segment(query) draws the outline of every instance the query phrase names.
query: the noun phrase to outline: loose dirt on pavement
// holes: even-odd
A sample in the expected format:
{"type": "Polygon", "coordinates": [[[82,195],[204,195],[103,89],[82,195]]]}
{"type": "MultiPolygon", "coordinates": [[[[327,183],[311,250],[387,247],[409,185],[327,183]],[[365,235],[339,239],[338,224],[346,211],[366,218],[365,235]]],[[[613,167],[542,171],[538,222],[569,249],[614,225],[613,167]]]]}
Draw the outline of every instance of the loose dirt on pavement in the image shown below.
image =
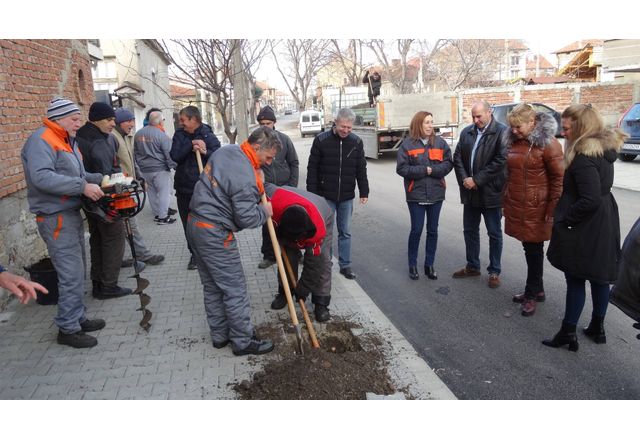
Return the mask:
{"type": "Polygon", "coordinates": [[[252,379],[233,385],[233,389],[237,392],[239,399],[260,400],[314,400],[365,399],[368,391],[382,396],[392,394],[397,391],[387,372],[387,365],[383,354],[380,349],[383,343],[379,336],[371,334],[353,335],[361,331],[358,325],[345,321],[337,321],[333,317],[333,322],[315,326],[321,348],[313,349],[310,344],[307,332],[303,328],[303,337],[304,355],[295,354],[296,340],[295,333],[290,323],[279,322],[262,326],[256,329],[261,338],[271,338],[276,345],[274,351],[265,358],[263,370],[254,374],[252,379]]]}

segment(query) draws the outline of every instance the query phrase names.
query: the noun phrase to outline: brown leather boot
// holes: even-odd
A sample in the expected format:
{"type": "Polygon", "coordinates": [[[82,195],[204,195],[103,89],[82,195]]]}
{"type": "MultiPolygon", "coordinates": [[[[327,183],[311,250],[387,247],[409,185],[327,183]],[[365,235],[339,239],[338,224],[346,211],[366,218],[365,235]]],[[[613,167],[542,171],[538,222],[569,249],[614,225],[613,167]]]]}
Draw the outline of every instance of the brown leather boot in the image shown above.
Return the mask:
{"type": "Polygon", "coordinates": [[[525,299],[521,306],[521,314],[524,316],[530,316],[534,314],[535,312],[537,303],[535,299],[525,299]]]}

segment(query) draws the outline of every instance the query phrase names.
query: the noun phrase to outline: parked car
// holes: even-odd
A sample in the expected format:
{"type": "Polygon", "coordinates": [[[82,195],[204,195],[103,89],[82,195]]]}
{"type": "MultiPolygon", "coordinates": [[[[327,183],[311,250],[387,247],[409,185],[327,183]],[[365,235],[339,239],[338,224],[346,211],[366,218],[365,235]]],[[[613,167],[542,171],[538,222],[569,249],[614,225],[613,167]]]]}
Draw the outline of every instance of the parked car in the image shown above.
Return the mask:
{"type": "Polygon", "coordinates": [[[284,114],[285,115],[292,115],[292,110],[290,109],[285,109],[284,114]]]}
{"type": "MultiPolygon", "coordinates": [[[[495,119],[509,127],[507,116],[511,111],[519,103],[509,103],[507,104],[501,104],[492,106],[493,111],[493,115],[495,119]]],[[[558,125],[556,133],[556,137],[562,137],[561,132],[562,131],[561,124],[561,113],[544,104],[538,103],[531,103],[531,104],[536,112],[542,112],[547,113],[553,116],[556,121],[558,125]]]]}
{"type": "Polygon", "coordinates": [[[618,123],[618,127],[623,131],[630,136],[625,142],[618,156],[624,161],[633,161],[640,153],[640,103],[635,103],[627,110],[618,123]]]}
{"type": "Polygon", "coordinates": [[[312,110],[307,110],[300,113],[300,119],[299,123],[301,136],[304,138],[308,134],[316,135],[320,133],[320,132],[324,131],[322,114],[318,111],[312,110]]]}

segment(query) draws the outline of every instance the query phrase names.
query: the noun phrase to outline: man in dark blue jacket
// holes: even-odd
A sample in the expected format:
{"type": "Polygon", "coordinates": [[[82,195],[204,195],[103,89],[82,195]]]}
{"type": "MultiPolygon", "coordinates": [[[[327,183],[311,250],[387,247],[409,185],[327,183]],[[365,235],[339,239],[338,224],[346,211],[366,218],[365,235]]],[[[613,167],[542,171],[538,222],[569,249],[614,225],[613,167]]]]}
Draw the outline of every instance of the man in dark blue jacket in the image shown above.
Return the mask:
{"type": "Polygon", "coordinates": [[[355,279],[356,277],[351,268],[351,236],[350,229],[356,182],[358,186],[361,204],[365,204],[368,200],[369,190],[363,144],[362,140],[356,135],[351,132],[355,118],[355,113],[350,109],[344,108],[339,110],[334,128],[318,135],[313,142],[308,163],[307,174],[307,190],[323,197],[335,213],[336,222],[338,231],[338,250],[340,273],[348,279],[355,279]]]}
{"type": "MultiPolygon", "coordinates": [[[[189,206],[195,185],[198,180],[200,172],[195,154],[200,154],[202,163],[206,163],[213,152],[221,146],[219,141],[208,124],[203,124],[201,114],[198,108],[194,106],[187,106],[180,111],[179,116],[181,127],[175,132],[170,153],[171,159],[177,163],[174,179],[174,188],[176,192],[177,206],[186,236],[187,217],[189,212],[189,206]]],[[[197,268],[191,247],[187,242],[191,256],[187,268],[192,270],[197,268]]]]}

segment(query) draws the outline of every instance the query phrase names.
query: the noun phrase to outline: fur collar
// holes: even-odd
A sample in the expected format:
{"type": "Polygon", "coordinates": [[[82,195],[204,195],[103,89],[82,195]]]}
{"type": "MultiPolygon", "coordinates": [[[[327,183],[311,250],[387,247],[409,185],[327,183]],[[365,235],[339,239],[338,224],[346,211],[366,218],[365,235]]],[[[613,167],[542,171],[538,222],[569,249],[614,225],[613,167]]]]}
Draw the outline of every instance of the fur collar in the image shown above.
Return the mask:
{"type": "Polygon", "coordinates": [[[611,157],[615,158],[615,154],[620,150],[626,136],[623,132],[617,129],[606,129],[594,136],[580,139],[574,144],[565,148],[565,167],[569,166],[577,154],[581,154],[590,157],[601,157],[607,154],[607,157],[611,157]]]}
{"type": "MultiPolygon", "coordinates": [[[[535,118],[535,126],[532,132],[528,135],[527,139],[530,144],[537,147],[542,148],[549,145],[555,137],[555,135],[557,128],[557,121],[550,115],[545,113],[537,112],[535,118]]],[[[506,144],[509,149],[517,139],[510,129],[506,131],[507,135],[506,144]]]]}

